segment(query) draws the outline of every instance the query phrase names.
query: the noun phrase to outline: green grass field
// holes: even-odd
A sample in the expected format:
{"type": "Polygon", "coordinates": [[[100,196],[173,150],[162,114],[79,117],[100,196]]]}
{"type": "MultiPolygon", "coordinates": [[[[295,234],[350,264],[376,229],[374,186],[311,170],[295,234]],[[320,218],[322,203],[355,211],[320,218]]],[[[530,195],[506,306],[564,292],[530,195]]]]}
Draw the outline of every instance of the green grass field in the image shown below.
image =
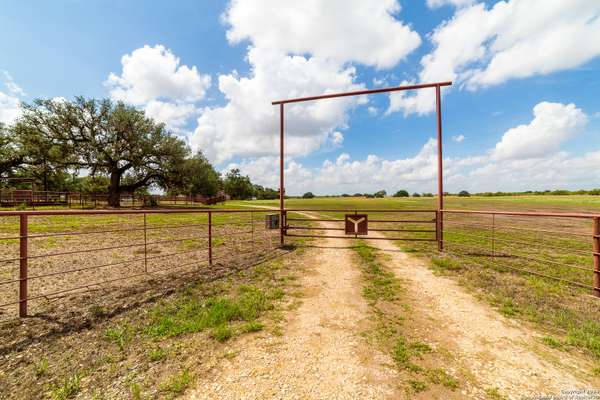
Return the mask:
{"type": "MultiPolygon", "coordinates": [[[[600,196],[580,195],[552,196],[530,195],[532,196],[516,196],[494,197],[475,196],[465,197],[449,196],[445,197],[445,208],[452,209],[486,210],[490,209],[510,211],[533,211],[600,212],[600,196]]],[[[392,209],[436,209],[436,198],[430,197],[412,198],[398,198],[388,197],[381,199],[373,199],[349,197],[321,197],[312,199],[291,198],[285,200],[286,208],[312,208],[375,209],[387,208],[392,209]]],[[[238,206],[242,204],[246,205],[279,206],[279,200],[260,200],[258,201],[247,201],[241,202],[231,201],[222,206],[226,208],[238,206]]]]}

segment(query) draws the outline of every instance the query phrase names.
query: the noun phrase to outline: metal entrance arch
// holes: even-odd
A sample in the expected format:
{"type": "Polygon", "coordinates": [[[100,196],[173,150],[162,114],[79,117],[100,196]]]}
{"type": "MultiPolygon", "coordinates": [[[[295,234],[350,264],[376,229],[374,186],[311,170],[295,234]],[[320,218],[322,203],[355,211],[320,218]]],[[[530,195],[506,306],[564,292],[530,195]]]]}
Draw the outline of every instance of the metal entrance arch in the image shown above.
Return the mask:
{"type": "MultiPolygon", "coordinates": [[[[280,184],[279,188],[280,202],[279,210],[280,214],[280,242],[283,246],[285,235],[294,236],[311,236],[309,235],[289,235],[287,231],[288,227],[286,215],[287,211],[302,211],[300,210],[285,210],[284,148],[284,108],[285,104],[344,97],[401,91],[434,88],[436,97],[436,119],[437,123],[438,171],[437,177],[438,185],[438,193],[437,210],[413,210],[413,212],[435,212],[435,219],[427,221],[435,223],[435,239],[421,239],[437,241],[439,251],[443,249],[443,170],[442,147],[441,89],[441,87],[453,85],[451,81],[446,81],[384,88],[337,93],[273,101],[271,105],[279,105],[280,111],[280,184]]],[[[408,212],[400,210],[313,210],[317,211],[351,211],[356,215],[367,211],[376,212],[408,212]]],[[[353,238],[359,238],[358,230],[349,236],[330,236],[328,237],[353,238]]],[[[381,231],[411,232],[416,230],[401,230],[377,229],[381,231]]],[[[349,216],[345,215],[345,224],[349,226],[349,216]]],[[[412,240],[405,238],[394,238],[398,240],[412,240]]],[[[356,222],[350,218],[351,223],[356,222]]],[[[346,235],[350,233],[346,230],[346,235]]]]}

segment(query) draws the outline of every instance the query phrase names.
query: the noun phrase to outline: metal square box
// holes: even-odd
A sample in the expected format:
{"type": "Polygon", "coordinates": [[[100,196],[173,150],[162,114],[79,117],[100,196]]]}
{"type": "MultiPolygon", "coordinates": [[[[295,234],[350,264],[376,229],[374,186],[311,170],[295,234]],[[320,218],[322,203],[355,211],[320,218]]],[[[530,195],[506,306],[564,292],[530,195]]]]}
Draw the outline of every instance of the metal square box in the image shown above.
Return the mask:
{"type": "Polygon", "coordinates": [[[278,214],[267,214],[265,217],[266,229],[279,229],[280,225],[280,215],[278,214]]]}

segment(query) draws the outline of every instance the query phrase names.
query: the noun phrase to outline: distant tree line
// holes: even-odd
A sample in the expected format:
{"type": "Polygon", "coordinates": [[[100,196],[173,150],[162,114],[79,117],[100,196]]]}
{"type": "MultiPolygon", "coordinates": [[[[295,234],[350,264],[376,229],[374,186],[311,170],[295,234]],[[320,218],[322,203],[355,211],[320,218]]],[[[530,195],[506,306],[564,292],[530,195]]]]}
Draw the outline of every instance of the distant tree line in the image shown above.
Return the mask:
{"type": "Polygon", "coordinates": [[[51,191],[72,191],[90,193],[107,193],[109,206],[118,207],[121,194],[144,193],[151,188],[156,188],[170,194],[178,194],[212,196],[223,190],[234,199],[263,198],[276,198],[278,194],[275,190],[252,184],[248,176],[241,176],[239,170],[232,170],[223,178],[200,151],[193,154],[185,142],[167,130],[164,124],[155,122],[141,110],[127,104],[106,99],[100,100],[77,97],[72,101],[62,100],[36,99],[30,104],[22,104],[22,115],[10,126],[0,123],[0,179],[0,187],[30,188],[32,184],[9,178],[31,178],[38,190],[51,191]]]}
{"type": "MultiPolygon", "coordinates": [[[[512,192],[504,192],[500,191],[496,192],[481,192],[472,194],[466,190],[462,190],[456,193],[444,192],[444,196],[456,196],[460,197],[481,196],[487,197],[502,196],[545,195],[600,195],[600,188],[596,189],[571,191],[569,190],[554,190],[534,191],[512,192]]],[[[381,198],[387,195],[385,190],[381,190],[374,193],[359,193],[349,194],[345,193],[340,195],[325,195],[320,197],[354,197],[377,198],[381,198]]],[[[406,190],[402,189],[397,191],[393,194],[393,197],[435,197],[433,193],[426,192],[422,193],[415,192],[411,194],[406,190]]],[[[311,192],[307,192],[301,197],[306,198],[318,197],[311,192]]]]}

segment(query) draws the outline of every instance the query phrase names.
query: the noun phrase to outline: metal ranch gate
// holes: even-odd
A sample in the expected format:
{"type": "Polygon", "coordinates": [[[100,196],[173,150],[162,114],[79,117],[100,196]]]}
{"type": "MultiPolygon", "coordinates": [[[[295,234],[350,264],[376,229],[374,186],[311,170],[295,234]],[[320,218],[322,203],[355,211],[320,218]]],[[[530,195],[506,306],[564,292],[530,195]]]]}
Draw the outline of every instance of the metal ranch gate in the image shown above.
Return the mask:
{"type": "MultiPolygon", "coordinates": [[[[453,85],[451,81],[401,86],[330,94],[273,101],[272,105],[279,105],[280,113],[280,185],[279,189],[280,201],[280,241],[283,246],[285,236],[310,237],[323,237],[356,238],[367,235],[369,230],[376,231],[399,232],[435,232],[435,238],[413,238],[403,237],[391,238],[395,240],[420,240],[437,241],[439,250],[443,249],[443,174],[442,139],[441,87],[453,85]],[[346,214],[343,220],[339,219],[327,220],[333,222],[344,222],[343,228],[320,228],[324,230],[337,230],[344,231],[345,235],[308,235],[300,233],[296,234],[289,233],[289,231],[308,229],[300,226],[289,226],[287,222],[293,219],[286,219],[287,212],[293,210],[286,210],[285,206],[284,163],[284,108],[285,104],[354,96],[422,89],[435,88],[436,104],[437,138],[437,148],[438,152],[437,163],[437,181],[438,185],[437,210],[409,210],[405,211],[393,210],[377,210],[377,212],[397,213],[412,212],[434,213],[434,217],[430,220],[406,221],[401,218],[396,221],[400,223],[404,222],[434,224],[434,230],[404,228],[406,229],[382,228],[369,229],[368,223],[390,223],[395,221],[369,218],[369,214],[376,210],[352,210],[353,214],[346,214]]],[[[311,210],[325,212],[347,212],[350,210],[311,210]]],[[[294,210],[298,211],[311,211],[309,210],[294,210]]],[[[295,221],[300,221],[297,217],[295,221]]]]}

